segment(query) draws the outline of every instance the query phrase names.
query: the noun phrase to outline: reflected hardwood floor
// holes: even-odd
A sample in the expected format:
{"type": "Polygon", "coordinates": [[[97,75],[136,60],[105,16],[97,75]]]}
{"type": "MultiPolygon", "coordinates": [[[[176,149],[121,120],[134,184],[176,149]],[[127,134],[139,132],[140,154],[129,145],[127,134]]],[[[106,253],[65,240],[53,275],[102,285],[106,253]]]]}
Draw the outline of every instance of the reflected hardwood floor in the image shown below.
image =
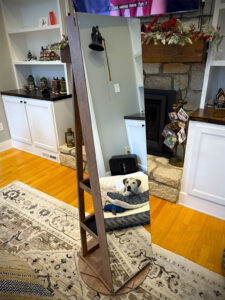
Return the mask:
{"type": "MultiPolygon", "coordinates": [[[[151,197],[150,201],[151,205],[151,214],[152,242],[175,253],[185,257],[198,264],[222,275],[225,275],[222,264],[222,255],[225,244],[225,221],[203,214],[182,206],[165,201],[155,197],[151,197]]],[[[28,153],[14,149],[11,149],[0,153],[0,188],[10,183],[15,180],[19,180],[56,198],[77,207],[78,203],[77,199],[76,176],[76,171],[58,164],[28,153]]],[[[86,202],[86,211],[90,213],[93,211],[92,200],[90,195],[85,192],[86,202]]],[[[146,228],[150,231],[150,225],[146,228]]]]}

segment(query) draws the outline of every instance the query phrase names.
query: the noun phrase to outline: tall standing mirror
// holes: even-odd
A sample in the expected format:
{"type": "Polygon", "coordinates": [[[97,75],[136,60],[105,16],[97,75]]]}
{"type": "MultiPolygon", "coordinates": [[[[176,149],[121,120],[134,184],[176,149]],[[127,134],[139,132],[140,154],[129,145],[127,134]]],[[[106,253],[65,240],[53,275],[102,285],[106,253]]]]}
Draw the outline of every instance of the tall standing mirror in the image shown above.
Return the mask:
{"type": "MultiPolygon", "coordinates": [[[[192,99],[186,102],[183,89],[186,85],[186,96],[192,87],[193,78],[197,78],[194,62],[176,56],[169,42],[162,47],[173,55],[175,61],[163,54],[160,63],[152,58],[152,52],[147,50],[147,45],[143,44],[143,61],[150,65],[145,65],[145,90],[143,83],[140,20],[129,18],[140,16],[144,11],[149,15],[155,13],[173,12],[173,7],[156,12],[153,8],[159,1],[152,1],[151,14],[147,7],[134,7],[135,1],[131,1],[126,5],[124,1],[104,0],[93,3],[73,0],[78,12],[68,28],[71,55],[76,89],[75,98],[78,103],[75,111],[79,110],[87,158],[90,183],[86,179],[86,191],[91,191],[94,207],[94,215],[86,217],[84,213],[81,214],[81,232],[88,231],[99,243],[90,248],[84,244],[85,237],[81,238],[82,249],[80,257],[85,263],[90,262],[93,273],[89,274],[88,286],[92,277],[99,276],[112,294],[120,293],[126,285],[139,275],[151,261],[151,269],[154,273],[154,264],[157,254],[151,260],[152,254],[150,235],[149,183],[151,196],[153,228],[152,235],[156,244],[196,262],[202,261],[202,252],[206,244],[212,258],[211,245],[203,239],[205,226],[200,227],[195,224],[199,216],[194,209],[212,214],[207,203],[212,200],[205,197],[205,190],[210,190],[214,194],[215,184],[204,170],[207,164],[201,161],[205,156],[205,147],[202,155],[197,156],[190,132],[187,140],[187,128],[194,130],[194,123],[189,121],[202,121],[198,114],[190,115],[185,110],[192,103],[192,99]],[[172,206],[163,200],[194,208],[188,211],[176,205],[172,206]],[[201,236],[200,253],[197,258],[196,246],[201,236]],[[182,171],[186,140],[187,145],[184,168],[182,171]],[[208,202],[198,202],[200,196],[208,202]],[[200,189],[198,192],[194,187],[194,181],[200,189]],[[100,249],[98,259],[95,254],[97,249],[100,249]],[[199,231],[199,236],[192,234],[199,231]],[[173,206],[173,217],[170,213],[173,206]],[[196,170],[192,167],[196,162],[196,170]],[[71,29],[76,27],[77,31],[71,29]]],[[[87,263],[84,268],[80,268],[84,280],[87,263]]],[[[199,6],[197,2],[186,10],[195,9],[199,6]]],[[[175,279],[173,292],[177,294],[177,283],[175,279]]],[[[180,11],[183,4],[179,1],[176,11],[180,11]]],[[[148,29],[158,20],[159,16],[154,18],[148,29]]],[[[176,264],[176,269],[183,268],[182,263],[176,264]]],[[[159,270],[159,278],[163,270],[168,270],[164,267],[159,270]]],[[[195,143],[200,146],[201,138],[195,143]]],[[[169,1],[162,1],[170,7],[169,1]]],[[[220,208],[216,203],[212,208],[220,208]]],[[[159,29],[165,28],[159,23],[159,29]]],[[[78,187],[85,185],[78,182],[78,187]]],[[[186,47],[175,45],[180,49],[186,47]]],[[[93,283],[91,287],[98,290],[93,283]]],[[[80,207],[84,210],[82,202],[80,207]]],[[[147,34],[143,35],[144,41],[147,34]]],[[[217,213],[222,215],[222,210],[217,213]]],[[[209,260],[204,263],[209,265],[209,260]]],[[[174,278],[173,272],[170,278],[174,278]]]]}
{"type": "MultiPolygon", "coordinates": [[[[79,31],[90,114],[101,196],[101,213],[104,218],[104,227],[107,243],[112,285],[112,292],[115,293],[119,290],[149,264],[151,255],[149,194],[148,185],[144,106],[141,39],[140,26],[140,20],[134,19],[82,13],[77,13],[77,19],[79,26],[79,31]]],[[[91,228],[98,237],[98,229],[92,224],[91,228]]],[[[101,216],[95,212],[95,220],[101,216]]]]}
{"type": "Polygon", "coordinates": [[[141,47],[140,20],[116,17],[78,13],[78,18],[82,51],[86,72],[87,87],[89,92],[89,102],[91,113],[95,146],[97,155],[97,162],[100,184],[105,225],[114,291],[118,289],[131,277],[147,264],[151,254],[150,235],[141,225],[150,224],[150,217],[148,191],[148,178],[146,174],[147,166],[145,129],[145,120],[141,126],[133,119],[133,115],[141,118],[144,107],[143,100],[142,56],[141,47]],[[126,152],[132,153],[126,155],[126,152]]]}

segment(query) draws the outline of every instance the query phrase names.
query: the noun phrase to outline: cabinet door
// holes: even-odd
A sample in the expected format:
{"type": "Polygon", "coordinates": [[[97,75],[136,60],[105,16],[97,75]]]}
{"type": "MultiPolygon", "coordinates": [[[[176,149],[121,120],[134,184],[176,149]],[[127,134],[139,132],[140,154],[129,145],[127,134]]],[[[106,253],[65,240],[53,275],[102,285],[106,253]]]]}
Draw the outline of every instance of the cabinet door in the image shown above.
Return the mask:
{"type": "Polygon", "coordinates": [[[187,150],[189,153],[185,159],[185,168],[187,168],[188,173],[186,177],[188,194],[222,205],[225,205],[225,186],[224,182],[225,174],[225,161],[224,157],[225,151],[225,126],[198,122],[190,122],[188,137],[188,144],[187,150]]]}
{"type": "Polygon", "coordinates": [[[33,144],[37,147],[55,152],[59,151],[58,150],[58,144],[56,130],[54,115],[53,108],[53,103],[45,101],[39,100],[28,100],[26,106],[30,127],[33,144]]]}
{"type": "Polygon", "coordinates": [[[31,138],[30,129],[28,123],[27,115],[25,106],[24,101],[22,98],[3,96],[3,100],[7,118],[10,131],[12,139],[21,142],[29,144],[33,143],[32,142],[31,138]]]}
{"type": "Polygon", "coordinates": [[[140,120],[125,120],[128,138],[129,145],[131,154],[136,154],[137,156],[139,165],[143,170],[147,171],[147,157],[146,138],[146,134],[145,121],[140,120]]]}

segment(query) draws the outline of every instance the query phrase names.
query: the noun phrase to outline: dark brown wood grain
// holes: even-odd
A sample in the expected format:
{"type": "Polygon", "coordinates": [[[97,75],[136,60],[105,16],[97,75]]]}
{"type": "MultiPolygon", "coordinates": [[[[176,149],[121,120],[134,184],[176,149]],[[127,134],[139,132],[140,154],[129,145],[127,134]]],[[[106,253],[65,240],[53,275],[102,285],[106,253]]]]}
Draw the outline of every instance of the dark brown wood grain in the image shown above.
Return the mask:
{"type": "Polygon", "coordinates": [[[145,43],[142,44],[142,58],[144,63],[182,63],[187,63],[202,62],[205,57],[205,52],[206,46],[203,40],[193,41],[193,44],[186,44],[185,46],[175,45],[164,45],[160,43],[158,45],[154,45],[154,43],[152,40],[148,45],[145,43]]]}
{"type": "MultiPolygon", "coordinates": [[[[81,254],[84,259],[91,265],[96,261],[100,262],[96,270],[98,275],[111,291],[113,290],[111,270],[105,229],[103,212],[97,165],[92,128],[86,82],[80,39],[77,16],[76,14],[67,17],[66,19],[72,66],[76,92],[74,97],[75,105],[75,118],[77,119],[79,113],[80,122],[76,121],[76,130],[80,131],[76,135],[76,149],[79,144],[79,150],[77,153],[77,160],[81,161],[76,165],[80,168],[77,170],[78,176],[78,189],[80,192],[80,183],[83,179],[83,175],[81,174],[81,165],[83,161],[82,156],[81,144],[83,134],[84,145],[86,150],[86,154],[92,195],[96,222],[97,232],[99,243],[99,248],[91,253],[92,254],[85,253],[84,248],[81,254]]],[[[79,193],[79,206],[81,222],[84,220],[84,209],[83,194],[79,193]]],[[[81,243],[84,243],[83,238],[81,243]]],[[[82,174],[83,174],[83,167],[82,169],[82,174]]]]}
{"type": "Polygon", "coordinates": [[[2,91],[1,94],[4,95],[20,97],[25,98],[31,99],[35,99],[49,101],[56,101],[64,99],[69,98],[72,96],[71,94],[67,95],[68,94],[64,95],[60,94],[56,95],[51,93],[49,97],[43,97],[42,93],[38,90],[28,92],[28,91],[21,89],[15,89],[17,90],[2,91]]]}
{"type": "MultiPolygon", "coordinates": [[[[96,274],[95,270],[87,264],[84,258],[79,255],[78,258],[78,264],[81,275],[81,276],[86,284],[93,289],[103,294],[110,295],[112,294],[109,289],[107,289],[105,285],[101,282],[96,274]]],[[[135,289],[144,281],[146,277],[149,272],[150,267],[151,266],[147,265],[137,274],[126,283],[120,290],[115,293],[114,292],[114,296],[118,295],[122,295],[130,292],[135,289]]]]}
{"type": "Polygon", "coordinates": [[[61,49],[60,50],[60,58],[63,63],[71,63],[71,59],[69,45],[61,49]]]}
{"type": "Polygon", "coordinates": [[[221,109],[210,108],[206,108],[204,109],[199,109],[192,113],[190,115],[189,119],[193,121],[195,121],[209,123],[224,125],[225,125],[225,110],[221,109]]]}
{"type": "MultiPolygon", "coordinates": [[[[73,75],[73,71],[71,70],[72,85],[73,93],[74,112],[75,126],[75,141],[76,161],[77,179],[78,201],[79,219],[81,223],[85,218],[85,208],[84,195],[84,191],[80,186],[81,181],[82,183],[83,177],[83,166],[82,137],[81,122],[79,113],[77,97],[75,86],[74,78],[73,75]]],[[[85,229],[81,226],[80,225],[81,243],[81,247],[82,255],[86,255],[88,251],[87,246],[87,237],[85,229]]]]}

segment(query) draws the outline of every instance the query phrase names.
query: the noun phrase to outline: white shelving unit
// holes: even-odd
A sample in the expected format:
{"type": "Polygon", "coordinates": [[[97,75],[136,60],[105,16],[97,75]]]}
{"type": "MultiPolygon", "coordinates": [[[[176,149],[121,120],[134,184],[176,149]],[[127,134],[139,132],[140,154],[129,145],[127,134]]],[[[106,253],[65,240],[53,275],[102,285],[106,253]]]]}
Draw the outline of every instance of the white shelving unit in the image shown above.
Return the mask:
{"type": "Polygon", "coordinates": [[[8,34],[15,34],[22,33],[31,32],[47,30],[53,30],[60,29],[60,25],[58,24],[54,25],[50,25],[45,27],[29,27],[16,30],[10,30],[9,29],[8,34]]]}
{"type": "Polygon", "coordinates": [[[59,60],[55,60],[57,61],[15,61],[14,64],[17,65],[66,65],[59,60]]]}
{"type": "Polygon", "coordinates": [[[140,20],[136,19],[127,19],[128,23],[131,40],[131,44],[133,53],[133,61],[135,73],[137,88],[138,86],[137,93],[138,100],[140,112],[144,112],[144,91],[143,76],[142,55],[141,39],[140,24],[140,20]]]}
{"type": "Polygon", "coordinates": [[[27,78],[30,74],[34,76],[36,85],[39,85],[39,79],[44,76],[48,79],[51,84],[52,77],[65,77],[67,84],[67,90],[68,94],[71,93],[70,80],[70,69],[68,65],[59,61],[26,61],[28,50],[39,59],[41,47],[52,43],[59,42],[62,38],[62,34],[66,34],[65,29],[64,19],[67,14],[69,9],[68,0],[0,0],[2,8],[5,25],[9,46],[14,71],[16,80],[17,88],[20,89],[27,83],[27,78]],[[49,11],[54,11],[56,19],[56,25],[49,25],[45,27],[39,27],[39,19],[43,17],[49,18],[49,11]]]}
{"type": "MultiPolygon", "coordinates": [[[[225,40],[224,38],[219,47],[218,51],[214,50],[209,53],[207,60],[204,77],[200,107],[200,108],[204,108],[206,103],[211,102],[211,100],[215,100],[216,94],[219,88],[225,88],[225,79],[224,81],[225,75],[225,40]]],[[[220,25],[222,35],[225,35],[225,0],[215,0],[215,6],[212,24],[215,28],[220,25]]]]}

